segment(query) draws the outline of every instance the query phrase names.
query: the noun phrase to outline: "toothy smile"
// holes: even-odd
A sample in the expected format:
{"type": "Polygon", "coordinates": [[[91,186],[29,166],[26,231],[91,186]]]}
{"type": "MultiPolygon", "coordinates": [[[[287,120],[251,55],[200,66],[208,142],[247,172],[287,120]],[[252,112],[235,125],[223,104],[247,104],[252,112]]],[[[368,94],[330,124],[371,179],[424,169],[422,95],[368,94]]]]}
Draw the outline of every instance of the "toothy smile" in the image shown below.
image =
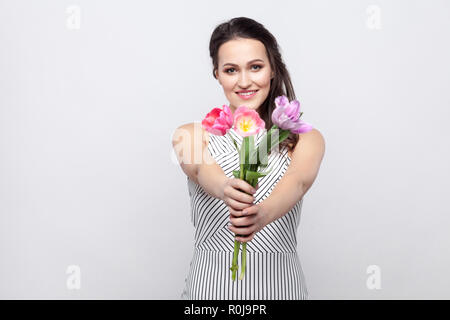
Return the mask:
{"type": "Polygon", "coordinates": [[[256,94],[256,92],[259,90],[253,90],[251,91],[246,91],[236,92],[240,97],[245,98],[249,98],[256,94]]]}

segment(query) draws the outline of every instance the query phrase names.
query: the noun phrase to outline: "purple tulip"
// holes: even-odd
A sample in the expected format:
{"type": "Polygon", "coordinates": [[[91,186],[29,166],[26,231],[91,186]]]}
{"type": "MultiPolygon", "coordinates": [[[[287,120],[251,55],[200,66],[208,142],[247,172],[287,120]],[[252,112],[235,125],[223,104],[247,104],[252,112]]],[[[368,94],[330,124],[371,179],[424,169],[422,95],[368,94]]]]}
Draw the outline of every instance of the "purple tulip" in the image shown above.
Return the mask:
{"type": "Polygon", "coordinates": [[[276,107],[272,114],[272,122],[279,128],[284,130],[288,130],[295,134],[304,133],[312,130],[313,126],[299,119],[301,115],[300,110],[300,104],[298,100],[294,100],[290,102],[286,96],[282,95],[275,98],[276,107]]]}

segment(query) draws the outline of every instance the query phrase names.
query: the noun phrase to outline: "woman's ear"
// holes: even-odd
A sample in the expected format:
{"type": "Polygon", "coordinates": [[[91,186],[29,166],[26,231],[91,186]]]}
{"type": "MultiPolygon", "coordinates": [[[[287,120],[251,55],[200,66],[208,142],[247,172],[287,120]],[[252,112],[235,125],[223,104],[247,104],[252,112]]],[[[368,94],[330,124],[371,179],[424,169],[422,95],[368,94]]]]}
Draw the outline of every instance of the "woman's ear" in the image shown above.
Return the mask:
{"type": "Polygon", "coordinates": [[[217,69],[214,71],[215,77],[218,81],[220,85],[222,85],[218,76],[218,74],[217,69]]]}

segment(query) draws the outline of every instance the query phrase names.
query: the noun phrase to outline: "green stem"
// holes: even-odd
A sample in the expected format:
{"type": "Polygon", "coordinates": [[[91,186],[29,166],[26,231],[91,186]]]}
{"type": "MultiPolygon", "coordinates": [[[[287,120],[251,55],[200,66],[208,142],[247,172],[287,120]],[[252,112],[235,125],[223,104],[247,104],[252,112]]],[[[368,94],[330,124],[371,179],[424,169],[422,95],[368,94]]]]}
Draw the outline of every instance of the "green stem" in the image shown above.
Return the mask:
{"type": "MultiPolygon", "coordinates": [[[[241,265],[241,273],[239,279],[239,280],[243,280],[245,274],[246,268],[246,249],[247,243],[243,241],[242,246],[241,265]]],[[[257,183],[257,179],[252,179],[252,180],[248,182],[254,187],[255,187],[257,183]]]]}
{"type": "MultiPolygon", "coordinates": [[[[236,276],[238,269],[237,261],[241,242],[236,240],[235,239],[234,246],[234,253],[233,258],[232,265],[230,269],[232,272],[232,280],[234,281],[236,280],[236,276]]],[[[240,179],[244,180],[246,172],[245,163],[245,162],[240,164],[240,179]]],[[[242,147],[244,147],[245,149],[245,145],[246,141],[243,141],[243,143],[242,147]]],[[[245,247],[245,243],[244,242],[243,247],[245,247]]],[[[239,157],[242,159],[241,157],[243,156],[239,157]]]]}
{"type": "MultiPolygon", "coordinates": [[[[233,261],[232,268],[233,268],[232,279],[233,281],[236,279],[236,275],[238,268],[237,263],[238,255],[240,247],[241,242],[235,240],[235,243],[233,261]]],[[[242,164],[240,166],[240,179],[242,179],[243,180],[245,176],[245,166],[246,165],[242,164]]],[[[243,248],[245,244],[244,242],[243,246],[243,248]]]]}
{"type": "Polygon", "coordinates": [[[232,265],[230,269],[232,272],[232,280],[235,281],[238,268],[237,262],[238,258],[238,255],[241,243],[239,241],[235,240],[234,247],[234,253],[232,263],[232,265]]]}
{"type": "Polygon", "coordinates": [[[246,247],[247,243],[245,241],[242,245],[242,249],[241,264],[241,273],[239,279],[239,280],[243,280],[246,268],[246,247]]]}

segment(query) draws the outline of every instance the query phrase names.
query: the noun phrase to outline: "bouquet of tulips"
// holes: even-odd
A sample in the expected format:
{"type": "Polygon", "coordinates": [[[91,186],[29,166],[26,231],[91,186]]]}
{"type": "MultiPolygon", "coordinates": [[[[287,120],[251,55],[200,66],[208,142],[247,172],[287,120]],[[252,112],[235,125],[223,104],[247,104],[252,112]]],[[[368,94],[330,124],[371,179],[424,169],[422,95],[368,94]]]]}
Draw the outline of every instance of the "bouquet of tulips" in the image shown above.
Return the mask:
{"type": "MultiPolygon", "coordinates": [[[[260,172],[258,169],[268,167],[268,155],[273,148],[277,146],[288,137],[291,132],[295,134],[307,132],[311,130],[313,126],[299,119],[304,112],[300,112],[300,104],[296,99],[290,102],[285,95],[276,97],[275,102],[276,107],[271,116],[273,125],[262,139],[260,144],[255,148],[254,136],[265,129],[265,122],[261,119],[256,111],[243,106],[238,107],[233,115],[230,109],[227,105],[223,105],[223,109],[215,108],[209,112],[203,120],[202,125],[205,130],[215,135],[222,136],[226,134],[231,138],[239,155],[240,161],[240,169],[232,172],[234,176],[245,181],[254,187],[258,184],[258,179],[268,174],[270,172],[260,172]],[[232,126],[243,139],[240,149],[238,147],[236,142],[228,132],[232,126]]],[[[234,253],[231,267],[232,275],[232,280],[236,280],[236,273],[238,269],[237,261],[241,243],[240,241],[235,240],[234,247],[234,253]]],[[[243,279],[246,267],[246,241],[242,244],[241,267],[241,272],[239,280],[243,279]]]]}

